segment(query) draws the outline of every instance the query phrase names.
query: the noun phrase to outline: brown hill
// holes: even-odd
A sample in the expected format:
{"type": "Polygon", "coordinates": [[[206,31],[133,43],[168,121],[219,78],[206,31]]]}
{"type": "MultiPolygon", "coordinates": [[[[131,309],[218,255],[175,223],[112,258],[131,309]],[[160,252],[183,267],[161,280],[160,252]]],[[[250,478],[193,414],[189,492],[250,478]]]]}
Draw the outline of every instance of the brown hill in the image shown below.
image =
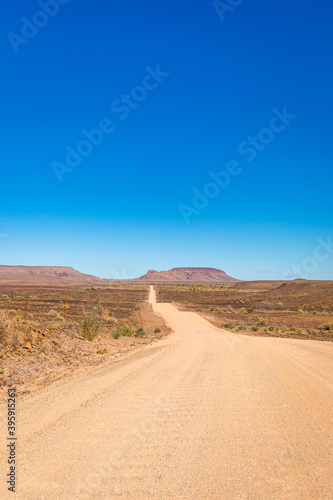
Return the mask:
{"type": "Polygon", "coordinates": [[[0,265],[0,280],[29,281],[38,281],[63,280],[82,282],[102,281],[101,279],[95,276],[82,273],[70,267],[48,266],[12,266],[0,265]]]}
{"type": "Polygon", "coordinates": [[[195,267],[188,267],[184,268],[174,268],[168,271],[161,271],[149,270],[148,273],[136,279],[146,281],[175,281],[177,282],[182,281],[205,282],[214,282],[218,281],[231,282],[236,282],[241,280],[230,277],[223,271],[215,268],[195,267]]]}
{"type": "Polygon", "coordinates": [[[233,286],[233,290],[259,291],[261,290],[265,291],[267,290],[276,289],[281,286],[284,282],[280,280],[273,281],[271,280],[263,280],[261,281],[244,281],[237,283],[233,286]]]}

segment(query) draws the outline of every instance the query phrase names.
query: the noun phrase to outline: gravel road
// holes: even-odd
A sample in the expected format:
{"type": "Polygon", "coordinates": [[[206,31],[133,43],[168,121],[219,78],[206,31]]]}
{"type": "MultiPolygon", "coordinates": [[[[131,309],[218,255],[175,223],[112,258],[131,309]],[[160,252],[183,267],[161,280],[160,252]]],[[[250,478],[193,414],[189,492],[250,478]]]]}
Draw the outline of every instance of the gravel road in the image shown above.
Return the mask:
{"type": "Polygon", "coordinates": [[[5,406],[1,407],[2,458],[1,463],[1,498],[31,499],[183,499],[262,500],[285,499],[333,499],[332,453],[333,449],[333,343],[287,339],[251,337],[220,330],[195,313],[180,312],[171,304],[155,304],[155,292],[151,287],[150,300],[154,309],[175,332],[169,337],[145,348],[126,359],[64,379],[19,400],[17,409],[18,429],[18,478],[16,495],[8,493],[4,477],[7,473],[6,452],[5,406]]]}

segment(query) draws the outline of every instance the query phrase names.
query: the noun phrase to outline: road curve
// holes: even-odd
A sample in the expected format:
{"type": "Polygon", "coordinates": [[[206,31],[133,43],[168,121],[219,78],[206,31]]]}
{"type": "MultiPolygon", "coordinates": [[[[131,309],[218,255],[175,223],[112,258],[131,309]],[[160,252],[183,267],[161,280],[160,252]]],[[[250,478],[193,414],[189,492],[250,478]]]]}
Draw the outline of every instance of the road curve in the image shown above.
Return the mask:
{"type": "MultiPolygon", "coordinates": [[[[180,312],[171,304],[156,304],[154,291],[151,287],[150,300],[156,313],[160,314],[174,331],[171,336],[142,350],[123,360],[60,381],[19,401],[18,488],[17,499],[163,499],[224,499],[228,500],[275,499],[333,499],[332,463],[333,441],[333,343],[287,339],[251,337],[219,330],[195,313],[180,312]]],[[[7,464],[1,460],[1,498],[14,498],[6,490],[4,476],[7,472],[7,464]]]]}

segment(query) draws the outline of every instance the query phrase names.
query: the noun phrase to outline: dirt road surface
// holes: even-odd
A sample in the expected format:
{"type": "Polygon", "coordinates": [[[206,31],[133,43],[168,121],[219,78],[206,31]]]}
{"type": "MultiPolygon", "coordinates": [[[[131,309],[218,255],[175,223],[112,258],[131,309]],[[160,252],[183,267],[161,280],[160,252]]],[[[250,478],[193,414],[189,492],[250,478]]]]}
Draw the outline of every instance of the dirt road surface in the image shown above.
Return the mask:
{"type": "Polygon", "coordinates": [[[154,308],[175,332],[168,338],[145,348],[126,359],[57,382],[19,401],[17,410],[18,428],[18,478],[16,495],[6,493],[5,475],[9,466],[5,462],[6,451],[5,406],[1,416],[2,455],[0,498],[35,499],[222,499],[231,500],[265,499],[333,499],[332,453],[333,449],[333,343],[274,338],[264,338],[239,335],[217,329],[195,313],[180,312],[171,304],[155,304],[155,292],[151,288],[150,299],[154,308]]]}

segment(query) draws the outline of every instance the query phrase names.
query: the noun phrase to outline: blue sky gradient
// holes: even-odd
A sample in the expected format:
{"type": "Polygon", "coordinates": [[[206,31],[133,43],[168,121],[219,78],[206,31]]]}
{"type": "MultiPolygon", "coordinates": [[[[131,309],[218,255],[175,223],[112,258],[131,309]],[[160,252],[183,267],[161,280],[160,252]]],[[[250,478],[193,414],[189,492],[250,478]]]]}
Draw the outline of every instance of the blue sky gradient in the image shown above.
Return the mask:
{"type": "Polygon", "coordinates": [[[180,266],[208,266],[220,268],[240,279],[278,279],[284,276],[317,279],[333,279],[333,256],[328,249],[326,259],[314,257],[319,238],[333,237],[331,198],[333,175],[332,170],[333,6],[330,2],[245,0],[225,14],[222,22],[212,2],[202,1],[137,2],[130,0],[123,2],[63,0],[56,3],[23,1],[7,3],[0,18],[2,77],[1,149],[2,181],[0,227],[0,264],[66,265],[104,277],[136,277],[152,268],[159,270],[180,266]],[[94,146],[75,168],[66,163],[66,147],[76,149],[85,136],[82,132],[96,129],[105,118],[111,121],[113,132],[103,134],[101,144],[94,146]],[[238,162],[240,173],[231,176],[228,185],[221,187],[198,208],[193,189],[203,194],[212,180],[209,173],[225,171],[229,161],[238,162]],[[268,133],[275,109],[282,113],[284,108],[295,117],[279,132],[268,133]],[[251,155],[240,153],[239,146],[250,141],[251,136],[266,139],[266,144],[260,142],[253,161],[248,161],[251,155]],[[53,167],[55,161],[65,166],[60,183],[53,167]],[[25,28],[26,20],[46,26],[25,28]],[[35,15],[53,7],[55,15],[35,15]],[[163,77],[146,76],[159,70],[163,77]],[[184,218],[184,205],[191,215],[184,218]]]}

